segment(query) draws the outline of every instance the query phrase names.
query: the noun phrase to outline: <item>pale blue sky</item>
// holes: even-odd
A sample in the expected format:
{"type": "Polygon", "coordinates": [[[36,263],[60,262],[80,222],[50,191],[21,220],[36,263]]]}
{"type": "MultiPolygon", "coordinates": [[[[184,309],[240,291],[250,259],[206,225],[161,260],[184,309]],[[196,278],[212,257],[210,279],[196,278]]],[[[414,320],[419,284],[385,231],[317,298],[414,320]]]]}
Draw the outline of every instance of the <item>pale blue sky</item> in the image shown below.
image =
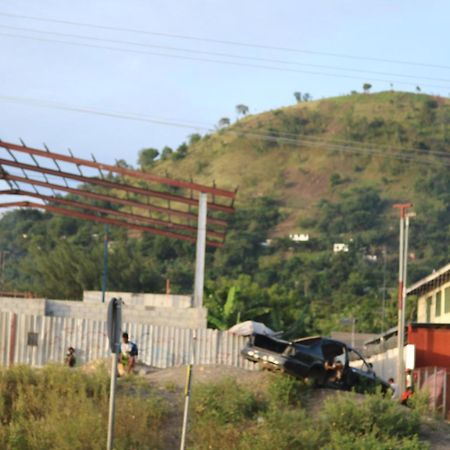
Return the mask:
{"type": "MultiPolygon", "coordinates": [[[[450,2],[445,0],[407,1],[316,0],[312,2],[288,0],[282,1],[255,0],[201,1],[86,0],[70,1],[62,0],[12,1],[0,0],[0,97],[25,97],[106,111],[115,111],[209,124],[215,124],[222,116],[235,117],[234,106],[239,103],[247,104],[253,113],[293,103],[293,91],[310,92],[314,98],[339,95],[360,89],[364,81],[371,82],[376,90],[387,90],[391,79],[396,90],[412,90],[419,84],[423,91],[447,96],[450,92],[450,42],[449,30],[450,2]],[[369,74],[348,73],[358,79],[350,79],[174,59],[165,57],[13,38],[4,34],[50,37],[6,28],[19,27],[160,45],[237,54],[244,56],[288,60],[294,62],[409,75],[413,79],[369,74]],[[315,55],[249,48],[94,29],[1,16],[7,13],[159,32],[306,50],[415,62],[449,67],[445,69],[315,55]],[[445,81],[425,80],[427,76],[445,81]],[[412,83],[405,86],[394,80],[412,83]]],[[[9,103],[0,99],[0,139],[17,142],[21,136],[28,145],[39,146],[45,141],[56,152],[70,147],[79,156],[87,157],[93,152],[100,161],[113,163],[116,158],[123,158],[134,165],[141,147],[178,146],[192,130],[9,103]]],[[[330,69],[292,67],[300,70],[346,73],[330,69]]]]}

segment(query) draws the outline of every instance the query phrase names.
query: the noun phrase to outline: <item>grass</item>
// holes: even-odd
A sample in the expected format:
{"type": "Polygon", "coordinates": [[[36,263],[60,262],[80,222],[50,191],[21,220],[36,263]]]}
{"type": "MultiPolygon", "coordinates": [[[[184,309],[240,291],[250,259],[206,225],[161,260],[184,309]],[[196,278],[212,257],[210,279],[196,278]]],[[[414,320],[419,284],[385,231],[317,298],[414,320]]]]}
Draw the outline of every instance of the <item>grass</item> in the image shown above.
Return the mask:
{"type": "Polygon", "coordinates": [[[327,139],[350,139],[348,133],[359,132],[364,140],[379,145],[385,144],[405,148],[417,147],[424,138],[434,149],[446,148],[445,124],[448,120],[450,104],[447,99],[439,99],[439,107],[430,109],[426,105],[435,99],[427,95],[399,92],[380,92],[382,93],[349,95],[293,105],[273,111],[250,116],[241,119],[229,128],[237,132],[232,134],[224,130],[190,146],[187,157],[179,161],[162,161],[152,169],[163,174],[167,170],[171,176],[184,178],[192,176],[196,181],[210,184],[214,179],[219,187],[235,189],[239,185],[237,204],[250,202],[255,196],[267,195],[280,200],[292,215],[293,224],[300,217],[316,215],[318,201],[323,198],[331,200],[346,187],[346,182],[330,190],[329,181],[330,173],[339,173],[342,179],[350,179],[353,187],[357,187],[369,184],[382,188],[384,197],[393,201],[407,197],[415,204],[420,193],[414,192],[414,181],[417,177],[420,164],[402,164],[394,159],[341,152],[326,151],[319,147],[307,145],[296,146],[280,143],[272,145],[249,138],[238,132],[266,131],[275,130],[281,133],[302,134],[302,126],[297,124],[296,118],[309,119],[305,131],[317,137],[327,139]],[[380,128],[370,128],[373,120],[381,120],[380,128]],[[429,123],[427,114],[435,114],[435,119],[429,123]],[[196,169],[208,162],[207,168],[201,171],[196,169]],[[364,170],[355,171],[354,166],[362,166],[364,170]],[[383,179],[387,176],[390,180],[388,187],[383,179]]]}
{"type": "MultiPolygon", "coordinates": [[[[0,371],[0,448],[11,450],[97,450],[105,447],[107,427],[109,394],[109,378],[106,371],[100,369],[93,373],[84,373],[80,371],[57,366],[49,366],[39,370],[21,366],[0,371]]],[[[161,426],[167,415],[167,407],[163,400],[148,386],[131,381],[120,385],[118,391],[116,409],[115,450],[135,449],[153,449],[164,448],[161,426]]]]}
{"type": "Polygon", "coordinates": [[[242,387],[233,380],[229,380],[197,389],[194,399],[195,416],[190,439],[191,449],[251,450],[287,449],[316,449],[321,448],[341,450],[362,449],[427,449],[430,445],[419,440],[417,434],[420,423],[420,412],[407,410],[381,394],[362,396],[349,393],[330,396],[319,409],[314,403],[312,388],[299,381],[286,377],[274,376],[267,390],[263,394],[242,387]]]}
{"type": "MultiPolygon", "coordinates": [[[[422,408],[425,400],[420,401],[416,409],[407,410],[381,394],[362,396],[356,394],[325,392],[329,394],[322,405],[317,393],[307,384],[286,376],[269,374],[261,386],[245,384],[232,379],[194,386],[189,420],[188,449],[253,450],[315,449],[320,448],[345,450],[356,449],[428,449],[428,444],[419,440],[417,435],[420,425],[422,408]]],[[[108,407],[109,376],[103,368],[91,373],[58,366],[49,366],[42,369],[16,367],[0,371],[0,448],[7,450],[96,450],[105,447],[108,407]]],[[[166,383],[165,390],[152,387],[144,377],[128,377],[119,381],[116,409],[115,450],[178,449],[183,402],[180,395],[166,395],[174,387],[166,383]]]]}

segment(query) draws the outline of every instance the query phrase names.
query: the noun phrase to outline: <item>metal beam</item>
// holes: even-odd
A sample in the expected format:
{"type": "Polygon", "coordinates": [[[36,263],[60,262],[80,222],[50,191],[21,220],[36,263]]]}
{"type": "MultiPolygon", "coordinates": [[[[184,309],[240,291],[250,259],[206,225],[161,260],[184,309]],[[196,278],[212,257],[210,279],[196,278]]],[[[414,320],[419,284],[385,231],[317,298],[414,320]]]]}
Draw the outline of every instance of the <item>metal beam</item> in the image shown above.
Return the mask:
{"type": "MultiPolygon", "coordinates": [[[[112,189],[116,189],[130,192],[150,197],[154,197],[195,206],[199,203],[197,200],[177,195],[138,187],[126,184],[118,183],[98,178],[84,176],[43,167],[39,166],[36,160],[36,165],[28,164],[13,160],[15,161],[0,158],[0,164],[11,167],[20,168],[26,174],[24,170],[27,170],[41,173],[45,175],[51,175],[68,179],[71,179],[85,183],[89,183],[98,185],[112,189]]],[[[228,213],[233,213],[235,208],[210,202],[207,207],[210,209],[228,213]]],[[[29,155],[34,159],[34,154],[29,155]]]]}
{"type": "MultiPolygon", "coordinates": [[[[11,180],[42,187],[66,192],[95,199],[123,205],[130,206],[146,210],[152,210],[164,214],[168,214],[185,218],[188,219],[195,220],[198,218],[195,214],[182,211],[139,202],[132,200],[125,199],[78,189],[45,182],[28,178],[21,177],[7,173],[3,173],[1,177],[6,180],[11,180]]],[[[220,226],[226,227],[227,222],[223,220],[214,218],[209,218],[209,223],[220,226]]]]}
{"type": "MultiPolygon", "coordinates": [[[[43,209],[54,213],[76,218],[100,223],[113,225],[149,233],[160,235],[165,237],[183,240],[195,243],[196,238],[194,237],[171,232],[143,225],[133,224],[115,219],[91,215],[68,209],[55,207],[48,205],[24,201],[20,202],[0,203],[0,208],[4,208],[19,207],[43,209]]],[[[223,247],[222,243],[218,241],[207,241],[207,245],[215,247],[223,247]]]]}
{"type": "Polygon", "coordinates": [[[85,159],[77,158],[56,153],[28,147],[24,147],[11,143],[1,141],[0,146],[12,150],[28,154],[71,163],[104,170],[126,176],[139,179],[177,187],[191,189],[197,191],[216,195],[217,196],[234,199],[236,193],[225,190],[189,182],[181,181],[146,173],[107,164],[99,163],[85,159]]]}
{"type": "MultiPolygon", "coordinates": [[[[176,229],[196,233],[198,228],[191,226],[162,220],[111,209],[105,208],[84,203],[53,196],[48,196],[31,192],[15,189],[10,189],[12,190],[0,191],[0,195],[4,194],[9,195],[16,195],[32,197],[41,199],[47,202],[59,203],[67,206],[81,209],[85,209],[105,214],[113,215],[138,222],[145,222],[150,224],[162,226],[171,229],[176,229]]],[[[224,239],[226,233],[209,230],[208,235],[215,238],[224,239]]]]}

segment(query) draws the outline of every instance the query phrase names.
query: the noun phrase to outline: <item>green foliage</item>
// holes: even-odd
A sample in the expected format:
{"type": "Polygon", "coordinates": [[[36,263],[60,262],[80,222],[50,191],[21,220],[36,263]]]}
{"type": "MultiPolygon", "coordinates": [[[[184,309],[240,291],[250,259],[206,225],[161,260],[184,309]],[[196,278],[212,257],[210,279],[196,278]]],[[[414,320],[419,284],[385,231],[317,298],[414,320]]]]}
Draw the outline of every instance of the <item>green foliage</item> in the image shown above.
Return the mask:
{"type": "Polygon", "coordinates": [[[155,160],[159,155],[159,151],[157,149],[153,148],[148,148],[146,149],[142,149],[139,153],[138,164],[139,164],[141,168],[150,167],[154,164],[155,160]]]}
{"type": "Polygon", "coordinates": [[[197,388],[194,393],[193,400],[193,409],[198,418],[208,421],[212,421],[220,425],[231,424],[236,424],[245,419],[252,419],[261,407],[260,403],[254,394],[241,386],[234,379],[229,379],[216,384],[205,384],[197,388]]]}
{"type": "MultiPolygon", "coordinates": [[[[62,450],[95,450],[104,447],[106,439],[109,397],[109,378],[106,371],[101,370],[91,373],[84,373],[80,371],[57,366],[48,366],[39,370],[23,367],[0,370],[0,449],[27,450],[55,449],[62,450]]],[[[161,426],[167,415],[167,409],[163,400],[155,395],[149,387],[140,388],[139,396],[130,396],[119,386],[116,409],[115,448],[122,450],[136,448],[148,449],[164,448],[161,426]]]]}
{"type": "MultiPolygon", "coordinates": [[[[408,200],[414,203],[417,216],[411,222],[411,252],[416,255],[407,268],[410,283],[448,262],[450,247],[450,171],[434,156],[447,151],[450,138],[448,131],[450,105],[447,99],[415,94],[386,92],[370,95],[354,95],[305,103],[303,94],[297,92],[301,106],[284,108],[240,121],[232,128],[243,134],[222,132],[202,137],[191,135],[189,145],[194,143],[195,152],[184,143],[174,152],[168,146],[161,151],[161,160],[152,166],[152,171],[183,179],[193,174],[198,182],[209,184],[213,178],[221,188],[240,186],[236,204],[236,213],[231,217],[224,248],[207,250],[205,299],[211,327],[227,328],[239,320],[258,320],[277,330],[283,330],[292,338],[340,329],[341,316],[356,317],[357,331],[377,332],[395,325],[395,295],[398,243],[398,219],[391,207],[394,203],[408,200]],[[295,139],[310,136],[328,140],[355,139],[363,150],[378,145],[377,153],[360,155],[338,150],[330,152],[304,142],[294,147],[281,138],[286,134],[295,139]],[[271,142],[249,139],[246,130],[268,133],[272,138],[271,142]],[[288,237],[289,233],[310,233],[310,242],[294,243],[288,237]],[[349,253],[333,255],[332,246],[338,242],[349,244],[349,253]],[[402,148],[418,148],[431,164],[416,163],[417,152],[405,152],[402,148]],[[384,324],[381,315],[383,285],[387,286],[384,324]],[[398,160],[394,157],[408,157],[408,161],[398,160]],[[233,300],[227,300],[235,288],[233,300]]],[[[15,210],[4,214],[0,220],[0,250],[8,252],[3,273],[3,290],[31,291],[50,298],[80,298],[83,289],[99,289],[103,262],[103,226],[40,212],[15,210]]],[[[195,247],[188,243],[147,235],[132,237],[125,231],[112,228],[110,234],[108,288],[136,292],[164,292],[166,278],[170,278],[172,293],[192,293],[195,247]]],[[[86,186],[93,192],[108,193],[99,186],[86,186]]],[[[97,201],[98,206],[111,206],[106,202],[97,201]]]]}
{"type": "Polygon", "coordinates": [[[170,159],[170,158],[172,155],[174,153],[172,148],[168,146],[166,146],[162,149],[161,154],[161,160],[164,161],[170,159]]]}
{"type": "Polygon", "coordinates": [[[418,440],[417,434],[420,424],[419,414],[407,410],[381,394],[361,396],[349,393],[338,394],[328,390],[329,398],[321,405],[315,390],[304,385],[295,384],[290,378],[282,376],[274,376],[268,389],[257,402],[255,395],[249,395],[250,390],[235,383],[226,382],[202,387],[198,398],[194,402],[196,413],[192,429],[191,440],[192,447],[198,449],[210,449],[265,450],[274,449],[285,450],[298,448],[311,450],[319,448],[336,449],[372,449],[376,450],[401,449],[417,450],[430,448],[426,443],[418,440]],[[299,396],[306,399],[305,407],[298,401],[299,396]],[[237,413],[235,405],[240,405],[237,413]]]}
{"type": "Polygon", "coordinates": [[[277,408],[280,408],[288,406],[300,406],[307,397],[310,390],[310,387],[303,380],[299,380],[288,375],[283,376],[279,376],[279,374],[275,374],[272,379],[267,392],[269,398],[270,404],[277,408]]]}
{"type": "Polygon", "coordinates": [[[236,112],[244,116],[247,114],[248,114],[249,110],[248,106],[242,104],[238,104],[237,106],[236,104],[236,112]]]}

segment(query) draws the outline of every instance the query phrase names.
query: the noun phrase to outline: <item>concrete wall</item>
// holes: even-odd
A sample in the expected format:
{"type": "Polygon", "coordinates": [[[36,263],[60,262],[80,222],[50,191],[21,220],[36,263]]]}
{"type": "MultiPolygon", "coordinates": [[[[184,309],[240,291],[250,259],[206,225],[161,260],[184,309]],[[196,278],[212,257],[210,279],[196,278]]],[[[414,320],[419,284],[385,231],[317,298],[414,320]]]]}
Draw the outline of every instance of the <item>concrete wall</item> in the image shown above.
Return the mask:
{"type": "MultiPolygon", "coordinates": [[[[106,299],[108,300],[114,297],[121,298],[126,305],[147,306],[166,308],[192,308],[192,297],[187,295],[178,295],[158,294],[140,293],[118,292],[106,292],[106,299]]],[[[102,291],[83,291],[83,301],[91,303],[101,303],[102,297],[102,291]]]]}
{"type": "MultiPolygon", "coordinates": [[[[105,321],[28,315],[0,312],[0,365],[7,366],[10,360],[15,364],[27,364],[35,366],[42,366],[50,362],[62,363],[68,346],[73,346],[76,350],[77,363],[81,364],[110,356],[109,345],[105,321]],[[30,332],[37,334],[36,346],[28,345],[28,336],[30,332]]],[[[240,352],[248,339],[217,330],[205,329],[195,329],[197,338],[193,340],[194,330],[189,329],[145,324],[134,322],[124,322],[122,328],[128,332],[132,341],[137,343],[139,351],[139,360],[148,365],[161,368],[165,368],[190,363],[193,346],[195,346],[195,364],[221,364],[255,370],[255,365],[241,357],[240,352]]]]}
{"type": "MultiPolygon", "coordinates": [[[[163,326],[174,326],[186,328],[207,328],[207,312],[206,308],[171,308],[124,304],[123,308],[123,319],[128,322],[145,323],[163,326]]],[[[86,319],[106,320],[107,308],[108,303],[102,304],[103,303],[73,301],[53,300],[46,300],[45,315],[59,317],[66,317],[86,319]]]]}
{"type": "MultiPolygon", "coordinates": [[[[397,378],[397,364],[398,352],[396,348],[386,350],[385,352],[374,355],[369,358],[366,358],[366,361],[373,364],[373,368],[376,374],[382,379],[387,380],[391,377],[395,379],[397,378]]],[[[404,359],[405,368],[415,369],[415,346],[409,344],[404,347],[403,359],[404,359]]],[[[355,363],[355,367],[359,364],[355,363]]]]}
{"type": "MultiPolygon", "coordinates": [[[[166,296],[147,294],[126,294],[123,315],[125,321],[163,326],[172,326],[184,328],[207,328],[207,308],[189,308],[190,296],[170,296],[169,303],[175,306],[170,307],[165,304],[161,307],[166,296]]],[[[20,314],[26,314],[56,317],[67,317],[82,319],[106,320],[107,306],[109,299],[121,293],[108,293],[106,304],[101,303],[101,292],[99,297],[87,295],[86,301],[55,300],[43,299],[0,297],[0,312],[10,312],[20,314]]]]}
{"type": "Polygon", "coordinates": [[[4,297],[0,297],[0,312],[13,312],[21,314],[26,314],[45,315],[45,306],[46,300],[43,298],[26,298],[4,297]]]}

